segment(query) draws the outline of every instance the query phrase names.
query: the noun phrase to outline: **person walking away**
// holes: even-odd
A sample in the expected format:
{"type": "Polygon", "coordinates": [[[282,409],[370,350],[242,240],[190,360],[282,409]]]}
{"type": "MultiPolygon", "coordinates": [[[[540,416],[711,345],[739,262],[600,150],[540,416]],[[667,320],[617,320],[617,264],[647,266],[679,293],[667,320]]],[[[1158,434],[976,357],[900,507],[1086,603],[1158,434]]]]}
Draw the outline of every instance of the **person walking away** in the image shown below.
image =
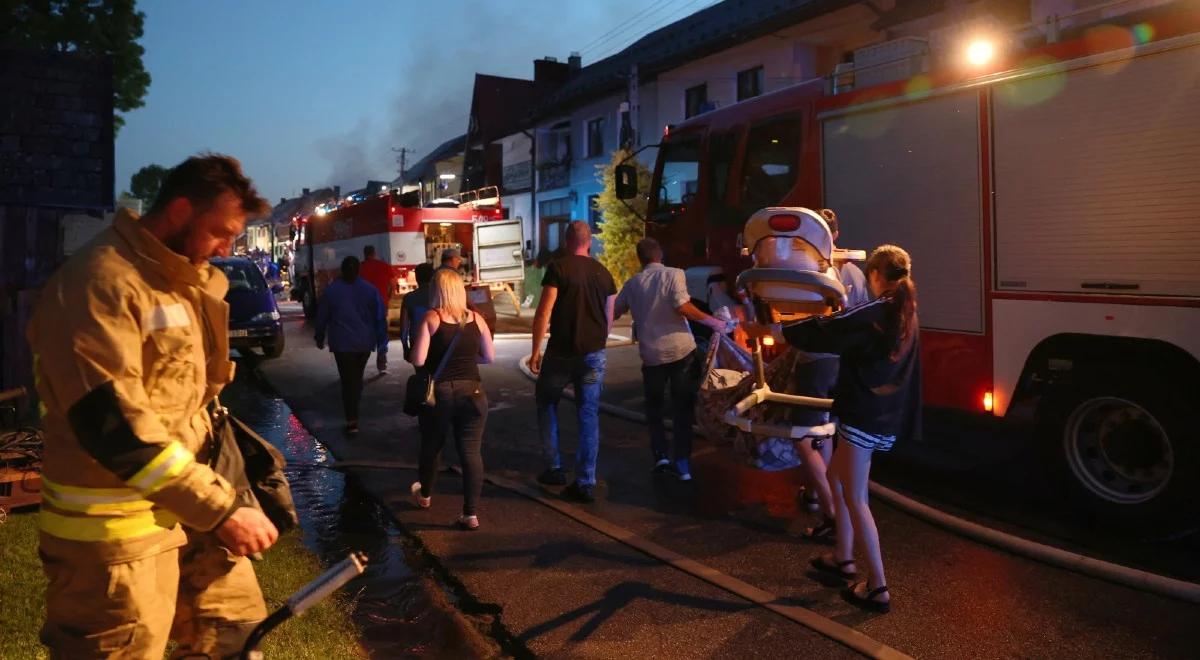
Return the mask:
{"type": "Polygon", "coordinates": [[[430,291],[430,308],[422,321],[413,350],[413,365],[419,369],[434,369],[436,405],[419,413],[418,419],[421,435],[421,446],[418,470],[419,478],[410,489],[422,509],[430,506],[440,455],[447,435],[452,433],[462,467],[464,502],[457,524],[468,531],[479,528],[477,512],[483,481],[481,446],[488,413],[488,401],[482,386],[478,363],[489,364],[494,360],[494,348],[491,334],[482,317],[466,308],[466,292],[461,276],[446,268],[435,273],[430,291]]]}
{"type": "MultiPolygon", "coordinates": [[[[364,258],[360,265],[360,276],[379,292],[385,312],[385,322],[394,286],[394,281],[391,266],[377,258],[375,245],[366,245],[363,249],[364,258]]],[[[387,373],[387,356],[385,352],[377,353],[377,370],[381,373],[387,373]]]]}
{"type": "Polygon", "coordinates": [[[869,507],[868,488],[872,453],[889,451],[898,438],[916,435],[920,418],[920,357],[916,289],[911,273],[911,258],[902,248],[886,244],[876,249],[866,263],[866,277],[875,301],[828,317],[816,317],[783,327],[771,326],[772,335],[800,349],[840,354],[839,375],[834,395],[833,413],[840,419],[830,473],[837,518],[837,539],[834,553],[820,556],[812,561],[814,568],[852,580],[857,577],[853,552],[856,538],[869,568],[868,580],[850,585],[842,594],[849,602],[866,609],[887,613],[890,608],[877,528],[869,507]]]}
{"type": "Polygon", "coordinates": [[[537,479],[545,485],[564,485],[568,481],[561,464],[557,407],[562,391],[569,382],[574,385],[579,431],[574,482],[563,492],[564,496],[583,502],[593,502],[599,442],[599,403],[606,363],[605,346],[612,324],[616,293],[615,282],[606,268],[589,256],[591,237],[588,223],[573,220],[563,233],[567,254],[549,263],[543,277],[541,298],[535,315],[529,369],[538,376],[535,393],[539,425],[547,468],[537,479]],[[548,329],[550,335],[544,358],[540,347],[548,329]]]}
{"type": "Polygon", "coordinates": [[[266,213],[270,208],[232,157],[207,154],[187,159],[168,173],[154,202],[143,218],[121,208],[110,227],[65,263],[43,288],[27,329],[44,416],[45,437],[39,551],[48,580],[42,640],[53,658],[162,658],[171,638],[177,642],[171,657],[224,657],[239,652],[252,629],[267,613],[248,555],[266,550],[277,540],[277,529],[260,510],[239,505],[234,488],[204,462],[214,449],[210,404],[234,375],[228,356],[228,281],[208,259],[228,255],[248,216],[266,213]]]}
{"type": "Polygon", "coordinates": [[[664,266],[662,248],[654,238],[644,238],[636,245],[636,255],[644,268],[624,284],[615,301],[614,319],[630,311],[638,333],[647,416],[654,464],[653,472],[671,472],[682,481],[691,481],[690,464],[695,399],[699,386],[698,377],[700,357],[697,353],[697,345],[688,324],[689,320],[702,324],[716,333],[726,333],[727,323],[701,311],[690,301],[683,270],[664,266]],[[672,406],[673,446],[668,450],[664,421],[664,392],[669,386],[672,406]]]}
{"type": "Polygon", "coordinates": [[[430,291],[429,286],[435,272],[433,266],[428,263],[420,263],[415,269],[416,288],[405,295],[402,301],[400,317],[401,339],[404,360],[411,362],[411,351],[421,326],[430,307],[430,291]]]}
{"type": "Polygon", "coordinates": [[[348,255],[341,264],[341,276],[326,287],[318,307],[315,338],[317,347],[323,350],[328,336],[329,349],[334,355],[339,375],[347,434],[353,435],[359,432],[359,412],[366,365],[372,351],[386,355],[388,344],[385,309],[377,290],[359,276],[360,263],[357,258],[348,255]]]}

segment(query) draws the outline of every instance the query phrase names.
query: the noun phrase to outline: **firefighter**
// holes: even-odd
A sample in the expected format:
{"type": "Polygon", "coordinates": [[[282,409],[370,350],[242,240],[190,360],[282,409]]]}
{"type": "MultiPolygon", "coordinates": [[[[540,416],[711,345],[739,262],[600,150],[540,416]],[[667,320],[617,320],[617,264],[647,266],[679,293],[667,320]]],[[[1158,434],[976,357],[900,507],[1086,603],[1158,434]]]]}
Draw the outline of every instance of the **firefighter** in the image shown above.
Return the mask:
{"type": "Polygon", "coordinates": [[[236,653],[255,624],[266,616],[265,604],[247,555],[267,549],[277,538],[276,528],[258,509],[236,506],[234,489],[205,463],[213,447],[209,404],[234,375],[228,356],[228,283],[221,271],[207,264],[210,257],[227,255],[247,218],[270,210],[234,158],[208,154],[187,159],[167,175],[155,202],[143,219],[123,209],[105,232],[61,267],[42,291],[28,329],[40,395],[45,407],[44,501],[40,515],[40,555],[49,581],[42,639],[55,658],[161,658],[171,637],[178,642],[172,656],[221,657],[236,653]]]}

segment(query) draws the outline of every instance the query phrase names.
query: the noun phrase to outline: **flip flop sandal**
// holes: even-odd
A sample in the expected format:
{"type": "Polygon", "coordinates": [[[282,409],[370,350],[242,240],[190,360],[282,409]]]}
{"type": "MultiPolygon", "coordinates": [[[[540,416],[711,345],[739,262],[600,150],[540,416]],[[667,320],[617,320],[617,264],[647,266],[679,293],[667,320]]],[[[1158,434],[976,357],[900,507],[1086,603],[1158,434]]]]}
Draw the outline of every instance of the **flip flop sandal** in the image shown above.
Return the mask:
{"type": "Polygon", "coordinates": [[[810,565],[815,569],[821,572],[834,575],[846,580],[853,580],[857,575],[857,571],[847,571],[842,567],[855,563],[853,559],[844,561],[840,561],[833,563],[827,563],[823,555],[810,560],[810,565]]]}
{"type": "Polygon", "coordinates": [[[806,540],[826,544],[833,543],[836,539],[836,521],[826,518],[821,524],[806,530],[801,536],[806,540]]]}
{"type": "Polygon", "coordinates": [[[853,584],[842,591],[842,598],[851,604],[863,609],[880,613],[888,613],[890,610],[890,601],[880,601],[874,599],[878,596],[889,591],[886,585],[870,591],[864,596],[859,596],[856,590],[857,584],[853,584]]]}

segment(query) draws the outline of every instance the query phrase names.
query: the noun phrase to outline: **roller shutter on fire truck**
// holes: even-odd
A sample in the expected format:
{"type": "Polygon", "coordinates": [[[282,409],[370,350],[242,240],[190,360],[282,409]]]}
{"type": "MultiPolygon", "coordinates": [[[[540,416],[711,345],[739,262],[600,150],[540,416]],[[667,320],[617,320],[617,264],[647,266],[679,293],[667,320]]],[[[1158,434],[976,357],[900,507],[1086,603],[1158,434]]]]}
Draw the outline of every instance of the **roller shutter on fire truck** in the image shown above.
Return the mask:
{"type": "Polygon", "coordinates": [[[837,210],[840,227],[839,245],[867,249],[886,243],[901,245],[910,252],[921,289],[921,327],[977,333],[983,331],[982,266],[979,160],[978,100],[974,91],[905,104],[900,101],[874,109],[826,116],[822,126],[823,177],[825,205],[837,210]]]}
{"type": "Polygon", "coordinates": [[[475,230],[474,260],[478,267],[478,278],[481,283],[520,281],[524,275],[522,223],[519,219],[509,221],[495,221],[476,223],[475,230]]]}
{"type": "Polygon", "coordinates": [[[1194,45],[1070,71],[1048,69],[1045,74],[996,85],[993,91],[997,289],[1059,293],[1111,293],[1156,296],[1200,296],[1200,50],[1200,46],[1194,45]]]}

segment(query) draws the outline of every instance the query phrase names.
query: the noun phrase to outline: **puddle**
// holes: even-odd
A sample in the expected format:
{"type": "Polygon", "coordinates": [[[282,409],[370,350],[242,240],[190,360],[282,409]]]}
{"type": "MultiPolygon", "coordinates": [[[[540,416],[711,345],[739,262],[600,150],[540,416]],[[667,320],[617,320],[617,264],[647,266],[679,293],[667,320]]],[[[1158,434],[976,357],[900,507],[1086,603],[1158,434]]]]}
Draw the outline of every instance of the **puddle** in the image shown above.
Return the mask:
{"type": "Polygon", "coordinates": [[[225,391],[221,401],[237,416],[284,453],[288,462],[287,473],[302,527],[304,543],[326,565],[338,562],[354,549],[368,554],[368,566],[363,575],[350,582],[344,589],[353,605],[352,619],[359,628],[361,641],[372,657],[423,657],[438,645],[428,620],[434,610],[422,581],[407,564],[399,530],[380,505],[370,498],[355,479],[327,467],[332,462],[327,450],[308,433],[283,400],[256,381],[249,368],[239,368],[238,377],[225,391]]]}

